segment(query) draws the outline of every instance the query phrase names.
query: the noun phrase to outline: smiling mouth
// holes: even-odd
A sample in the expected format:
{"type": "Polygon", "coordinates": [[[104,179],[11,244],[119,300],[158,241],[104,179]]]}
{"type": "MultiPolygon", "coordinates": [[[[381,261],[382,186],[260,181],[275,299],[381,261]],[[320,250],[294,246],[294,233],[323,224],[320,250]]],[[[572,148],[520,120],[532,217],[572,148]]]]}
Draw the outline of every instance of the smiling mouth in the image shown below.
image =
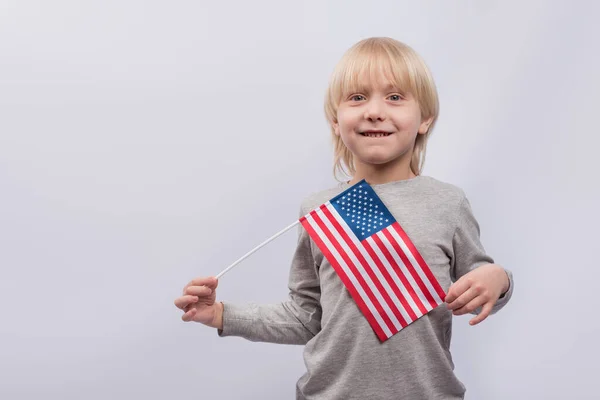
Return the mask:
{"type": "Polygon", "coordinates": [[[363,136],[373,138],[378,138],[390,136],[393,133],[388,132],[378,131],[367,131],[365,132],[358,132],[363,136]]]}

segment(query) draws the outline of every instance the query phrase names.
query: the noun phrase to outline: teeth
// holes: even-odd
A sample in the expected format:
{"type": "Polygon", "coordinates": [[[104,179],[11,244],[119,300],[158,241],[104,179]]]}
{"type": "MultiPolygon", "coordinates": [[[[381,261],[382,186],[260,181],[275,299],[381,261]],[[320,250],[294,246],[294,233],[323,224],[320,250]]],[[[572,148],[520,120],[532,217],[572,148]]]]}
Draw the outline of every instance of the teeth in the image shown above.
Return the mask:
{"type": "Polygon", "coordinates": [[[369,132],[363,134],[368,137],[376,137],[374,138],[384,137],[390,135],[387,133],[367,133],[369,132]]]}

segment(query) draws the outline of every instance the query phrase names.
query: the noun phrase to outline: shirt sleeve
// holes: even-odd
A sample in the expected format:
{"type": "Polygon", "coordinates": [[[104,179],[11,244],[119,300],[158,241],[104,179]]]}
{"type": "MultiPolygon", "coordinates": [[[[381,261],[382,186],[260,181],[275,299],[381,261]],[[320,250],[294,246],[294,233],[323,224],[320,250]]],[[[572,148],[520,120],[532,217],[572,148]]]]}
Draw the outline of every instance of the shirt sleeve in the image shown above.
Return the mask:
{"type": "MultiPolygon", "coordinates": [[[[457,215],[456,228],[454,233],[452,242],[453,248],[453,256],[451,259],[451,277],[454,282],[476,268],[487,264],[494,263],[492,257],[487,254],[480,240],[480,227],[473,213],[468,199],[464,195],[460,203],[457,215]]],[[[509,279],[509,290],[501,296],[492,309],[492,313],[495,313],[505,306],[512,296],[514,285],[512,271],[504,269],[509,279]]],[[[479,308],[472,314],[477,314],[482,310],[479,308]]]]}
{"type": "MultiPolygon", "coordinates": [[[[289,297],[287,301],[274,304],[235,304],[224,302],[223,319],[223,329],[217,331],[220,337],[234,336],[242,337],[250,341],[300,345],[305,344],[317,334],[321,329],[320,284],[317,265],[312,253],[310,238],[305,229],[300,224],[297,246],[292,259],[288,283],[289,297]]],[[[301,208],[300,215],[304,215],[301,208]]]]}

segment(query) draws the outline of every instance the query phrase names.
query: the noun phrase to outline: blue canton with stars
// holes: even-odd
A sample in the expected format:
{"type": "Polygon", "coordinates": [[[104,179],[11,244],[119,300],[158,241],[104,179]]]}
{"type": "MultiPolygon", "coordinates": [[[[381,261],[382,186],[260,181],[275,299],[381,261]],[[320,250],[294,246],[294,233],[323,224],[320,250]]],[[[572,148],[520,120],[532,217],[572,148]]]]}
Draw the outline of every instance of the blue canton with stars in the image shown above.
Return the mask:
{"type": "Polygon", "coordinates": [[[396,221],[369,184],[362,180],[337,196],[330,200],[330,202],[354,233],[359,240],[364,240],[392,224],[396,221]]]}

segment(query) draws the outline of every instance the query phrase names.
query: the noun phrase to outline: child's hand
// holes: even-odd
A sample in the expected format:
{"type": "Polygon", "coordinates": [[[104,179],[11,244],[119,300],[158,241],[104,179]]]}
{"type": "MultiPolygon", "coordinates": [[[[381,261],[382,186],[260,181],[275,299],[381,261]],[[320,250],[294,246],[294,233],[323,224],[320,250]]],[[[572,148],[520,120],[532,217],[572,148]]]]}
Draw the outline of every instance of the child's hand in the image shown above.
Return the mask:
{"type": "Polygon", "coordinates": [[[493,264],[489,264],[477,268],[466,274],[454,283],[449,289],[445,300],[448,305],[448,309],[452,310],[454,315],[461,315],[472,312],[479,307],[483,307],[481,313],[470,321],[470,325],[475,325],[487,318],[491,312],[493,307],[501,295],[507,291],[509,287],[509,280],[506,271],[500,266],[493,264]]]}
{"type": "Polygon", "coordinates": [[[182,318],[183,321],[193,321],[201,323],[211,327],[222,329],[222,322],[223,304],[215,302],[216,296],[216,289],[218,285],[218,280],[214,277],[203,277],[199,278],[195,278],[184,287],[182,296],[178,297],[174,302],[176,306],[184,311],[182,318]]]}

